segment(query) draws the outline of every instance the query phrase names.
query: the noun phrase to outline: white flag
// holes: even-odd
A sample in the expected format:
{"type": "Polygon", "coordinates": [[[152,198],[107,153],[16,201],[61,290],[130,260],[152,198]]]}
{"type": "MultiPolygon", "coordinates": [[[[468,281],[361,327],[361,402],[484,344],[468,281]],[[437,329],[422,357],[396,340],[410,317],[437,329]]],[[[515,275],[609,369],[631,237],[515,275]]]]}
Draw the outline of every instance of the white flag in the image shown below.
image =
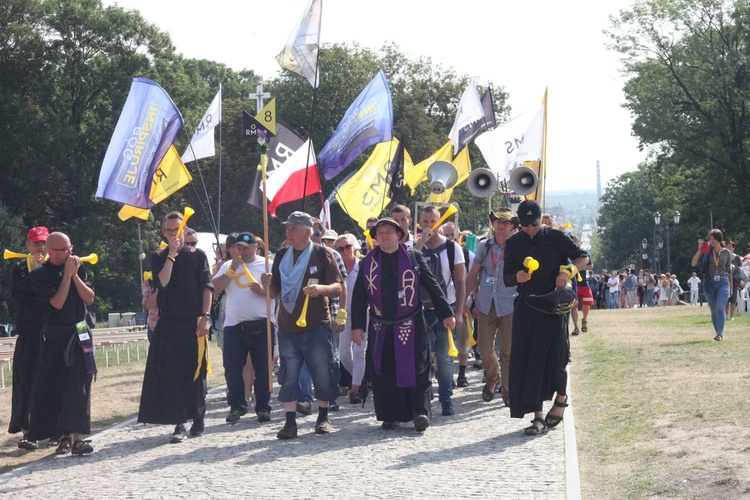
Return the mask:
{"type": "Polygon", "coordinates": [[[309,7],[297,26],[290,36],[283,50],[276,57],[280,66],[306,78],[313,88],[317,88],[319,83],[317,70],[321,19],[321,0],[311,0],[309,7]]]}
{"type": "Polygon", "coordinates": [[[479,148],[489,168],[501,178],[505,178],[516,163],[520,163],[528,161],[541,161],[542,153],[544,129],[544,104],[519,115],[491,131],[486,132],[476,138],[475,143],[479,148]]]}
{"type": "Polygon", "coordinates": [[[322,207],[319,217],[325,230],[333,229],[332,228],[330,213],[330,204],[329,200],[325,200],[322,207]]]}
{"type": "Polygon", "coordinates": [[[215,140],[213,130],[221,120],[221,87],[209,106],[191,140],[191,144],[187,148],[181,158],[184,163],[208,157],[215,156],[215,140]]]}
{"type": "Polygon", "coordinates": [[[456,155],[460,146],[459,141],[459,134],[462,129],[479,120],[484,119],[484,111],[474,82],[472,81],[464,92],[461,98],[455,120],[452,128],[449,134],[449,137],[454,147],[454,156],[456,155]]]}

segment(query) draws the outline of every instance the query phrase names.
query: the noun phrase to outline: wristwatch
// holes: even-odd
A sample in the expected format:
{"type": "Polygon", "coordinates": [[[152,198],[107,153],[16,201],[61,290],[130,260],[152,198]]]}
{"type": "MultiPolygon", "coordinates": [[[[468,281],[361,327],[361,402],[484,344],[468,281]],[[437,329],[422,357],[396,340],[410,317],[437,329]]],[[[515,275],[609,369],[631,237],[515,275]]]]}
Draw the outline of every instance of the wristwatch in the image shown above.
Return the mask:
{"type": "Polygon", "coordinates": [[[204,313],[199,317],[205,317],[206,319],[210,319],[210,313],[204,313]]]}

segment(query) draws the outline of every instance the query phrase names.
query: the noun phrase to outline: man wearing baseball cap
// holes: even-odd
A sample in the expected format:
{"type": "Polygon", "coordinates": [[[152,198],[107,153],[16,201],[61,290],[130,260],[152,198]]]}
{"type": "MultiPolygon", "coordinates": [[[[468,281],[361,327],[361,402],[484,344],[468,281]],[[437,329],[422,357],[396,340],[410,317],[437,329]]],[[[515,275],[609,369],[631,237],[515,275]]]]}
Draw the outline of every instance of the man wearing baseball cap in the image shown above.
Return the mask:
{"type": "Polygon", "coordinates": [[[279,353],[281,360],[279,401],[283,402],[286,418],[285,426],[276,434],[278,439],[297,438],[296,407],[301,395],[299,377],[303,362],[307,364],[313,381],[319,412],[315,427],[315,434],[328,434],[332,430],[328,415],[328,403],[339,395],[339,388],[333,372],[332,328],[328,302],[329,298],[341,295],[342,278],[331,249],[311,242],[314,220],[309,214],[297,211],[292,213],[285,222],[287,247],[280,250],[274,260],[272,272],[262,274],[262,286],[270,286],[270,297],[280,299],[281,305],[278,316],[278,335],[279,353]]]}
{"type": "Polygon", "coordinates": [[[46,242],[50,233],[46,227],[40,226],[31,229],[27,235],[26,246],[29,256],[12,266],[11,298],[17,303],[17,317],[14,331],[17,335],[14,353],[11,416],[9,426],[9,433],[23,432],[23,435],[17,446],[22,449],[33,450],[38,448],[37,442],[28,440],[26,435],[29,428],[29,418],[31,398],[31,392],[35,370],[40,353],[43,312],[42,305],[32,286],[29,274],[43,264],[47,258],[46,242]]]}
{"type": "Polygon", "coordinates": [[[532,425],[524,429],[526,435],[536,435],[558,425],[563,420],[563,413],[568,404],[566,367],[568,358],[567,329],[566,316],[559,311],[542,311],[538,307],[540,301],[546,302],[551,296],[554,300],[556,290],[562,290],[575,275],[587,265],[589,256],[561,231],[540,225],[541,209],[535,200],[526,200],[520,203],[517,210],[521,231],[506,240],[503,277],[506,287],[517,286],[519,296],[516,300],[513,314],[509,404],[512,418],[522,418],[529,413],[534,413],[532,425]],[[543,401],[551,399],[555,395],[553,408],[542,418],[543,401]],[[534,270],[527,258],[534,259],[539,266],[534,270]]]}
{"type": "Polygon", "coordinates": [[[271,413],[268,368],[267,314],[265,290],[258,281],[265,269],[264,260],[257,258],[257,238],[251,232],[243,232],[238,235],[234,246],[237,253],[235,258],[224,263],[213,279],[214,291],[217,295],[226,289],[226,317],[224,322],[223,359],[227,389],[227,401],[230,407],[230,412],[226,419],[227,423],[236,423],[247,411],[243,370],[249,354],[255,371],[254,389],[255,395],[255,412],[259,422],[269,422],[271,413]]]}

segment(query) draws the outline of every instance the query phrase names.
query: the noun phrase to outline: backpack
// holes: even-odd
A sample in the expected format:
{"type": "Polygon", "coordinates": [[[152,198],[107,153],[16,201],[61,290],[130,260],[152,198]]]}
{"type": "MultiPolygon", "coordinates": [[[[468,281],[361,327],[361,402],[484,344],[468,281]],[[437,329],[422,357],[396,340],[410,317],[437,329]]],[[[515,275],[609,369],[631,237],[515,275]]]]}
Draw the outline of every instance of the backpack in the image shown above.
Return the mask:
{"type": "MultiPolygon", "coordinates": [[[[448,247],[454,247],[454,245],[447,246],[447,240],[433,249],[423,247],[422,252],[428,267],[437,281],[444,294],[447,295],[447,285],[445,282],[442,271],[442,263],[439,255],[445,248],[446,252],[448,247]]],[[[435,309],[431,298],[425,289],[420,286],[420,297],[425,309],[435,309]]],[[[450,255],[449,256],[449,263],[451,262],[450,255]]]]}

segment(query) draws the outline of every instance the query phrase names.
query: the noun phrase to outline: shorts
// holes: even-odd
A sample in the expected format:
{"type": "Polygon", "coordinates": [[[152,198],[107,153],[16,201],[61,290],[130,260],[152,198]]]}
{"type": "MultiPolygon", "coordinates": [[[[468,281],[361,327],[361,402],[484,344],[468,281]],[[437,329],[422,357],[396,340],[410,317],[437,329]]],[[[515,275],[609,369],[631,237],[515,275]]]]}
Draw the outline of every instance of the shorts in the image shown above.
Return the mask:
{"type": "Polygon", "coordinates": [[[593,306],[594,302],[593,295],[590,287],[586,285],[582,285],[577,287],[577,297],[580,304],[584,306],[593,306]]]}

